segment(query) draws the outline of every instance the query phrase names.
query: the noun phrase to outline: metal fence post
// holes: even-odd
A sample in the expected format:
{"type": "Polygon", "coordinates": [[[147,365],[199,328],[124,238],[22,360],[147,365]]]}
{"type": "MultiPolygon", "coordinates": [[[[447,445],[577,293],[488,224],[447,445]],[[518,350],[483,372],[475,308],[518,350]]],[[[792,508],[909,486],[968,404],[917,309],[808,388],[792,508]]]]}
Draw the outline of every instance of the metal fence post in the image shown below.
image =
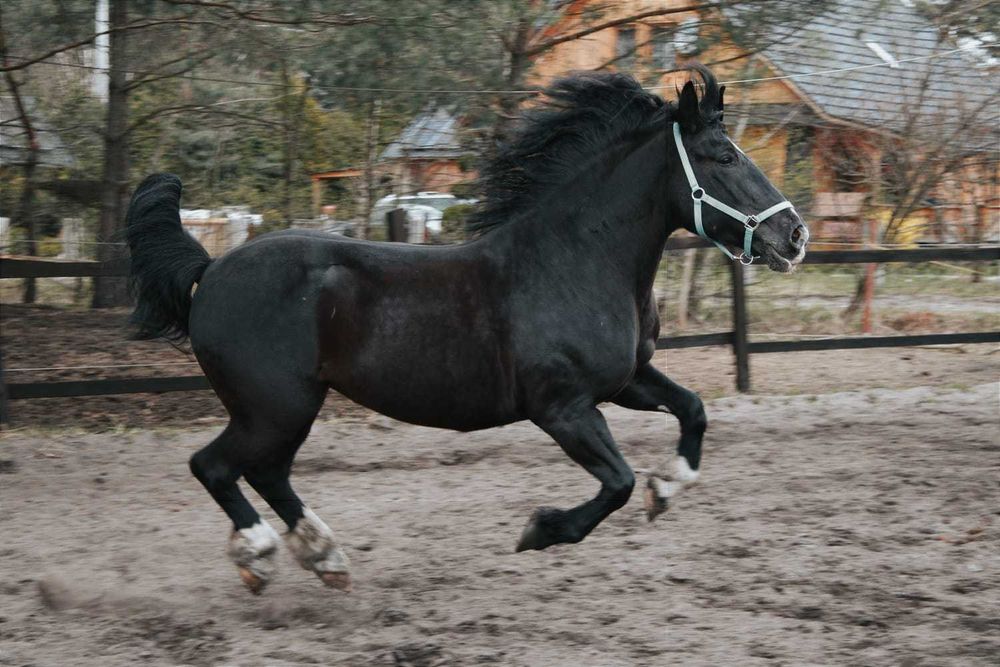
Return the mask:
{"type": "Polygon", "coordinates": [[[750,378],[746,303],[744,276],[744,267],[738,260],[730,263],[733,299],[733,349],[736,365],[736,384],[739,392],[750,392],[750,378]]]}

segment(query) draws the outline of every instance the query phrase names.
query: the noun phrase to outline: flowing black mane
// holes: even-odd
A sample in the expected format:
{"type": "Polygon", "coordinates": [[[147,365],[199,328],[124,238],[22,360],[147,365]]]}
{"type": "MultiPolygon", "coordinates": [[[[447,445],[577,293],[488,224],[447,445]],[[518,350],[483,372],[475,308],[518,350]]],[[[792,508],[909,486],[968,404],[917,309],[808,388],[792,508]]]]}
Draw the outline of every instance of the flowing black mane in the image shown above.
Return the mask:
{"type": "MultiPolygon", "coordinates": [[[[662,128],[674,118],[675,105],[648,91],[632,76],[618,73],[589,72],[562,78],[544,91],[547,102],[523,114],[518,132],[482,170],[480,181],[483,203],[471,218],[468,226],[469,232],[482,233],[501,225],[529,209],[549,188],[561,184],[578,172],[581,165],[613,144],[632,134],[662,128]]],[[[714,75],[700,64],[690,68],[702,78],[702,112],[707,123],[715,119],[720,90],[714,75]]]]}

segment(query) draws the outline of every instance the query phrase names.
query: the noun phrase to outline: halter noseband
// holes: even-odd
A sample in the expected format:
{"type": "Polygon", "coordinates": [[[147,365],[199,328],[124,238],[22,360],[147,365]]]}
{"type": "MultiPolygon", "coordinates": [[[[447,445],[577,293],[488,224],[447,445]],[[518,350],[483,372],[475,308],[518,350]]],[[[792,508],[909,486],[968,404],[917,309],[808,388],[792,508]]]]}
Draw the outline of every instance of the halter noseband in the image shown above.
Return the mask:
{"type": "MultiPolygon", "coordinates": [[[[788,199],[776,204],[756,215],[746,215],[709,195],[699,186],[682,141],[679,123],[674,122],[672,127],[673,135],[684,170],[691,189],[691,196],[693,201],[695,229],[700,236],[712,242],[726,255],[731,259],[739,261],[745,265],[751,264],[755,258],[751,253],[753,233],[762,222],[777,212],[794,207],[788,199]],[[708,236],[703,227],[701,206],[702,202],[740,221],[745,228],[743,252],[737,257],[721,243],[708,236]]],[[[742,152],[734,142],[733,146],[742,152]]]]}

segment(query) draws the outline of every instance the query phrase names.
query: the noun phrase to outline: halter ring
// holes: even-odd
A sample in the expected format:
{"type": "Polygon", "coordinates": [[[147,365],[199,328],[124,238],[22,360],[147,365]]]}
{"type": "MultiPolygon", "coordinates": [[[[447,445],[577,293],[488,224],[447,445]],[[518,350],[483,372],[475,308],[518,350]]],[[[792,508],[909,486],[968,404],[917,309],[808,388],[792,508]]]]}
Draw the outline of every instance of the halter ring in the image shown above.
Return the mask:
{"type": "Polygon", "coordinates": [[[746,253],[741,253],[739,257],[737,257],[738,261],[744,266],[748,266],[752,264],[755,258],[754,256],[745,254],[746,253]]]}
{"type": "Polygon", "coordinates": [[[705,195],[704,189],[700,187],[694,187],[691,192],[692,199],[695,201],[701,201],[705,195]]]}
{"type": "Polygon", "coordinates": [[[756,216],[749,215],[744,223],[745,228],[751,230],[756,230],[760,223],[760,222],[756,216]]]}

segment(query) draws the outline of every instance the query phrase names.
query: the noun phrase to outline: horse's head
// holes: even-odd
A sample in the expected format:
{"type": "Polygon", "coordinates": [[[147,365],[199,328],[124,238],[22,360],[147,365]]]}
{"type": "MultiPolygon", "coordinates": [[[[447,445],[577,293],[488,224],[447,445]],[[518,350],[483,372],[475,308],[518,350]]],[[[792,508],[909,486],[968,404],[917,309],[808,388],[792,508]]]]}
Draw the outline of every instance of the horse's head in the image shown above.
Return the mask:
{"type": "Polygon", "coordinates": [[[763,257],[773,271],[789,272],[804,258],[809,232],[792,206],[753,162],[728,136],[723,121],[723,98],[725,86],[720,86],[708,70],[700,66],[695,68],[704,82],[704,91],[699,102],[694,83],[689,81],[684,85],[668,131],[667,141],[671,164],[670,189],[674,206],[685,228],[714,242],[730,257],[748,263],[755,257],[763,257]]]}

